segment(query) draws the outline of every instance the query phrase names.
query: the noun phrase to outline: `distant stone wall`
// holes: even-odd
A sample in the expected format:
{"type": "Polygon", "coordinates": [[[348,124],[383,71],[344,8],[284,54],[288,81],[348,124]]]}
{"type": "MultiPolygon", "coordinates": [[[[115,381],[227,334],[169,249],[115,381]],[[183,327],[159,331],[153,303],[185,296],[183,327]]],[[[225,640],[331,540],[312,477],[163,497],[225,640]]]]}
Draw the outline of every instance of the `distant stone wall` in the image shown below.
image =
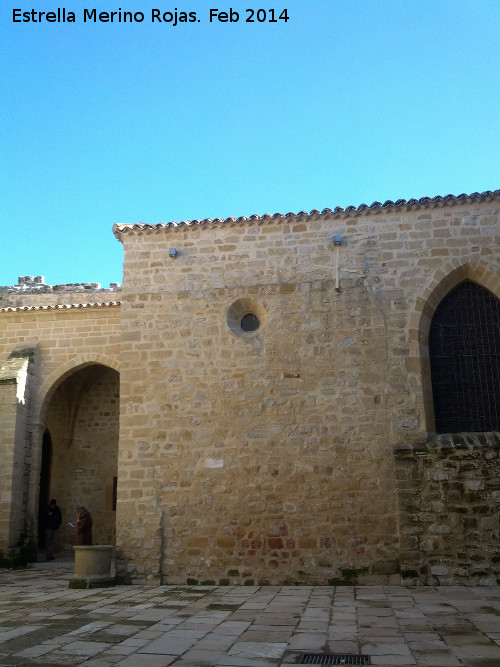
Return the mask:
{"type": "Polygon", "coordinates": [[[25,308],[44,307],[72,303],[92,303],[119,300],[122,286],[118,283],[110,283],[109,288],[102,288],[99,283],[78,283],[50,285],[45,283],[45,276],[22,276],[18,278],[18,284],[11,286],[0,286],[0,309],[11,308],[25,308]]]}
{"type": "Polygon", "coordinates": [[[408,582],[419,582],[426,585],[447,584],[487,585],[500,584],[500,433],[465,434],[436,437],[425,443],[399,446],[394,450],[399,503],[402,579],[408,582]]]}

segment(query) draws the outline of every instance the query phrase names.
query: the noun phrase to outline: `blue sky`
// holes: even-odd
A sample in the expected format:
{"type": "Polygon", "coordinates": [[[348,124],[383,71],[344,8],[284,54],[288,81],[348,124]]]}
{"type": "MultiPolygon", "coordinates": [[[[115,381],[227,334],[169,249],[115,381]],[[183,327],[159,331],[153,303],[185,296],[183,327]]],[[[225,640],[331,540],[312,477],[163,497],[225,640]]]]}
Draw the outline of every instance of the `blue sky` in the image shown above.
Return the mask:
{"type": "Polygon", "coordinates": [[[207,0],[166,4],[150,0],[126,0],[122,3],[60,2],[77,17],[75,23],[13,22],[13,10],[57,11],[57,4],[41,0],[25,6],[18,0],[4,0],[0,12],[1,157],[0,186],[0,285],[16,284],[18,275],[45,275],[47,284],[75,282],[122,282],[122,247],[112,234],[112,223],[154,222],[320,209],[392,199],[466,193],[500,188],[500,2],[496,0],[337,0],[211,3],[207,0]],[[82,22],[83,10],[144,12],[142,23],[82,22]],[[151,21],[151,10],[196,12],[197,22],[175,25],[151,21]],[[246,23],[247,9],[274,8],[276,18],[286,7],[289,21],[246,23]],[[239,12],[239,22],[209,22],[209,9],[230,10],[239,12]]]}

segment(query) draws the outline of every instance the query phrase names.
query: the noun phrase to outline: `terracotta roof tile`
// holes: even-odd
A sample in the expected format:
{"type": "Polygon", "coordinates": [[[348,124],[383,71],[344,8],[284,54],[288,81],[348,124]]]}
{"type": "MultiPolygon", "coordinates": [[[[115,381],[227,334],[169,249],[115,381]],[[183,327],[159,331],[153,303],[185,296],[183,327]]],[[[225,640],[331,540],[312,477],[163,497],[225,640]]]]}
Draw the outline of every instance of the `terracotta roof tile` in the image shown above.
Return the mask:
{"type": "Polygon", "coordinates": [[[0,308],[0,313],[5,312],[34,311],[78,309],[84,309],[100,307],[112,307],[121,305],[121,301],[110,301],[112,302],[94,303],[62,304],[14,307],[8,307],[0,308]]]}
{"type": "Polygon", "coordinates": [[[449,195],[406,200],[401,198],[395,201],[388,200],[383,203],[376,201],[370,205],[364,204],[357,206],[350,205],[345,208],[338,206],[333,209],[327,208],[320,211],[316,209],[307,212],[302,210],[297,213],[292,212],[257,215],[211,219],[211,218],[187,220],[179,222],[175,221],[164,223],[147,223],[115,224],[112,231],[119,241],[124,233],[154,231],[165,229],[173,229],[181,227],[193,227],[197,225],[213,226],[220,225],[242,224],[250,222],[264,222],[274,220],[281,220],[293,217],[297,218],[324,215],[328,215],[336,217],[348,217],[352,215],[359,215],[365,212],[378,211],[401,208],[405,210],[430,207],[435,208],[443,207],[458,203],[482,201],[500,198],[500,189],[492,191],[486,191],[482,193],[475,192],[471,194],[449,195]]]}

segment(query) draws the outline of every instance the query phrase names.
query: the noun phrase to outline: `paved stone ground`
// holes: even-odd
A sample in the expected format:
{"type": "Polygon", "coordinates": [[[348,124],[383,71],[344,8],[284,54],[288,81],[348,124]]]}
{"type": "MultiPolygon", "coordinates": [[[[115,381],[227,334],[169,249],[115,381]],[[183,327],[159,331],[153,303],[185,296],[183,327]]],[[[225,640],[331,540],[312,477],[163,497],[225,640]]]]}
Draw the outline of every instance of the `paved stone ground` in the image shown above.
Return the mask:
{"type": "Polygon", "coordinates": [[[500,587],[435,587],[407,588],[399,586],[313,587],[250,587],[124,586],[87,590],[72,590],[67,587],[72,574],[71,561],[40,563],[27,570],[14,571],[0,570],[0,665],[83,665],[97,667],[118,664],[123,667],[206,666],[245,667],[286,666],[297,665],[305,653],[371,655],[371,665],[434,667],[500,667],[500,587]]]}

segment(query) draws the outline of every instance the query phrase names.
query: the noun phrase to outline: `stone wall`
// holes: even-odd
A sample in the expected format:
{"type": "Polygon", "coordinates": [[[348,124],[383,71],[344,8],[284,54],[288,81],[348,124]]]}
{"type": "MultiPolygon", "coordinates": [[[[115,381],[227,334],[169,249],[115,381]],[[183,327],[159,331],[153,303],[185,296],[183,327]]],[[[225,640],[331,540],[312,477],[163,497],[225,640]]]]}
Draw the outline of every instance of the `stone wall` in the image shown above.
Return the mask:
{"type": "MultiPolygon", "coordinates": [[[[16,475],[19,467],[12,457],[17,456],[19,438],[29,441],[29,450],[23,462],[23,484],[3,483],[4,494],[15,501],[16,512],[15,520],[4,525],[0,523],[0,550],[5,550],[17,541],[17,536],[27,525],[32,539],[36,540],[39,503],[39,492],[43,434],[46,428],[47,410],[56,390],[66,378],[79,369],[97,364],[101,367],[119,368],[120,334],[120,311],[119,302],[86,301],[80,293],[64,293],[64,300],[52,293],[40,294],[30,293],[24,295],[4,293],[0,306],[0,360],[3,370],[8,371],[8,357],[19,346],[37,346],[36,362],[33,366],[34,381],[31,386],[29,415],[23,402],[16,397],[16,388],[1,387],[3,406],[0,424],[0,435],[6,479],[16,475]],[[28,497],[20,503],[19,493],[25,494],[26,488],[28,497]],[[14,438],[15,424],[23,424],[14,438]]],[[[54,466],[52,479],[54,486],[50,489],[65,510],[65,522],[74,518],[75,510],[71,494],[57,495],[59,479],[66,478],[68,482],[74,478],[75,462],[69,461],[67,472],[54,466]]],[[[111,447],[109,465],[114,474],[107,474],[106,489],[102,491],[109,498],[112,479],[116,474],[116,462],[118,405],[114,405],[115,415],[109,418],[115,423],[114,440],[107,442],[111,447]]],[[[99,513],[105,511],[107,519],[103,517],[102,539],[114,538],[114,513],[110,508],[110,500],[104,511],[104,499],[95,505],[99,513]]],[[[69,394],[62,409],[61,424],[67,422],[69,413],[76,407],[70,404],[79,397],[69,394]]],[[[65,527],[61,531],[61,546],[69,546],[71,538],[65,527]]],[[[53,453],[54,461],[60,456],[64,444],[56,441],[53,453]]],[[[88,423],[81,429],[92,431],[88,423]]],[[[52,420],[51,427],[57,430],[52,420]]]]}
{"type": "Polygon", "coordinates": [[[46,283],[44,276],[19,276],[17,285],[7,286],[0,286],[0,307],[11,306],[26,306],[30,301],[31,295],[36,295],[35,305],[39,306],[56,303],[61,304],[66,297],[74,297],[77,293],[79,302],[86,301],[91,302],[92,297],[100,301],[105,293],[115,293],[121,291],[121,284],[112,282],[108,288],[102,288],[99,283],[82,283],[60,284],[51,285],[46,283]]]}
{"type": "Polygon", "coordinates": [[[303,225],[291,227],[289,241],[277,225],[264,225],[255,229],[198,231],[188,237],[176,260],[167,259],[169,238],[165,234],[131,240],[138,250],[126,251],[125,272],[130,282],[123,293],[121,371],[122,386],[117,549],[121,560],[133,562],[134,576],[160,575],[164,581],[268,582],[324,583],[343,578],[345,572],[370,575],[381,569],[386,574],[396,573],[398,551],[392,463],[388,450],[383,387],[387,371],[383,320],[376,300],[361,279],[345,276],[342,295],[335,290],[327,239],[319,243],[313,234],[302,237],[303,225]],[[243,296],[258,313],[263,326],[254,334],[247,334],[232,323],[243,296]],[[374,396],[365,393],[362,382],[368,378],[380,389],[374,396]],[[370,328],[376,335],[370,347],[361,341],[370,328]],[[312,273],[307,251],[320,257],[312,273]],[[137,261],[141,276],[130,263],[137,261]]]}
{"type": "Polygon", "coordinates": [[[2,445],[2,456],[0,462],[0,481],[2,509],[2,515],[0,519],[0,551],[3,556],[13,553],[26,541],[34,527],[33,519],[28,513],[29,489],[29,479],[32,456],[32,423],[33,397],[36,386],[35,375],[36,345],[20,345],[15,348],[0,371],[0,405],[2,417],[0,428],[0,441],[2,445]]]}
{"type": "Polygon", "coordinates": [[[115,229],[125,249],[122,301],[122,405],[119,460],[119,497],[117,519],[118,572],[136,581],[157,577],[166,582],[293,582],[386,581],[398,574],[400,553],[393,446],[425,441],[433,423],[426,341],[432,311],[447,291],[464,279],[475,280],[500,295],[497,260],[498,208],[489,202],[455,202],[451,205],[394,206],[385,210],[268,217],[239,221],[203,221],[199,224],[125,226],[115,229]],[[242,331],[241,319],[247,311],[258,317],[261,326],[254,332],[242,331]]]}
{"type": "Polygon", "coordinates": [[[469,433],[437,437],[425,443],[395,448],[396,473],[398,489],[400,524],[402,577],[406,582],[418,582],[428,585],[444,584],[491,585],[500,583],[500,434],[488,433],[474,434],[469,433]]]}
{"type": "Polygon", "coordinates": [[[36,341],[39,345],[39,381],[36,394],[38,407],[52,383],[57,382],[69,370],[88,360],[110,360],[116,369],[119,365],[120,341],[120,313],[119,302],[111,302],[93,306],[94,301],[80,301],[77,295],[71,295],[62,302],[53,295],[44,295],[53,302],[48,305],[36,305],[39,299],[37,295],[30,294],[24,297],[24,306],[4,306],[0,314],[1,321],[0,336],[0,359],[2,363],[19,342],[31,342],[36,341]]]}

